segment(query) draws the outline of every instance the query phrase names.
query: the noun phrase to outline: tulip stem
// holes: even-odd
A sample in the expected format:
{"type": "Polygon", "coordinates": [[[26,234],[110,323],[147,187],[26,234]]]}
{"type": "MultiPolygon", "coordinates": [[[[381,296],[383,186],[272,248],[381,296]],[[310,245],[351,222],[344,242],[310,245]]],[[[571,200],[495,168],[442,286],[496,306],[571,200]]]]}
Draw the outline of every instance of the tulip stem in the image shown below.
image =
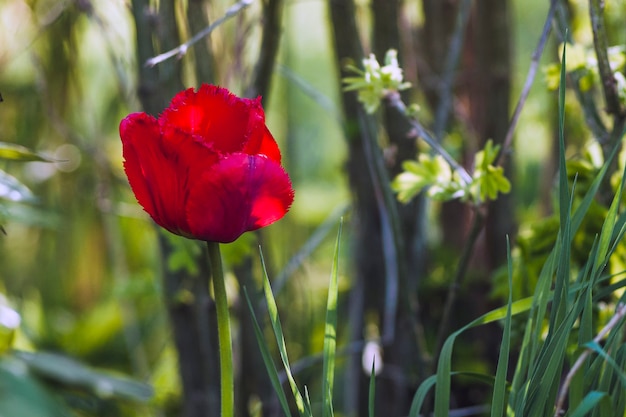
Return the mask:
{"type": "Polygon", "coordinates": [[[230,323],[229,310],[224,276],[220,252],[219,243],[215,242],[207,242],[215,301],[216,305],[218,332],[219,343],[221,394],[221,417],[233,417],[234,413],[234,389],[233,366],[230,323]]]}

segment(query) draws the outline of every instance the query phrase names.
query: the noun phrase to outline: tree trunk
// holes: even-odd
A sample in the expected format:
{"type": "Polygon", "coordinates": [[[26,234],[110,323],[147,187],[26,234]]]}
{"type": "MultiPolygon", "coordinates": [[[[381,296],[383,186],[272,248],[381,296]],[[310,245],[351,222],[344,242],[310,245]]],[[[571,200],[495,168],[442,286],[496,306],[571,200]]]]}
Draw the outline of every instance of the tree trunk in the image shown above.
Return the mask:
{"type": "MultiPolygon", "coordinates": [[[[472,23],[473,34],[472,51],[473,57],[470,69],[469,88],[470,113],[472,128],[480,138],[481,146],[489,139],[500,145],[505,138],[509,125],[510,113],[509,109],[511,82],[511,44],[509,0],[483,0],[475,3],[475,10],[472,23]]],[[[496,201],[490,203],[486,223],[486,256],[488,270],[493,270],[506,263],[506,235],[513,239],[516,229],[513,193],[499,195],[496,201]]],[[[505,175],[512,180],[512,162],[510,156],[506,154],[505,175]]]]}
{"type": "MultiPolygon", "coordinates": [[[[208,258],[204,250],[197,262],[200,267],[199,276],[191,276],[185,271],[172,271],[166,263],[173,251],[171,244],[161,233],[159,241],[161,251],[163,278],[164,296],[172,327],[175,345],[178,353],[179,371],[183,387],[182,402],[183,417],[203,417],[207,415],[219,415],[219,369],[214,365],[219,363],[216,346],[217,337],[214,306],[208,294],[208,281],[209,277],[208,258]],[[183,301],[177,296],[186,291],[192,294],[192,300],[183,301]]],[[[173,0],[160,1],[158,14],[151,12],[148,0],[133,0],[132,7],[136,27],[137,47],[137,64],[139,68],[139,87],[138,94],[144,110],[148,113],[156,116],[166,107],[173,96],[183,88],[181,77],[181,65],[179,60],[168,60],[155,67],[145,67],[144,62],[158,53],[172,49],[180,44],[173,0]]]]}

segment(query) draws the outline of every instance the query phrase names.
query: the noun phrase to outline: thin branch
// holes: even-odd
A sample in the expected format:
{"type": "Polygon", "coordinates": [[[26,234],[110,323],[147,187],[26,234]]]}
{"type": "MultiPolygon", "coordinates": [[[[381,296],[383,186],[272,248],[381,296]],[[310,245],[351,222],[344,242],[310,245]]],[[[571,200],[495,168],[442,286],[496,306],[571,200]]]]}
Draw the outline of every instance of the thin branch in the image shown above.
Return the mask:
{"type": "Polygon", "coordinates": [[[407,109],[398,92],[392,92],[386,97],[390,105],[406,116],[411,126],[417,134],[420,137],[436,152],[443,157],[453,170],[454,171],[458,172],[464,184],[469,184],[472,182],[472,178],[465,168],[458,163],[439,143],[437,139],[429,132],[423,126],[419,121],[407,115],[407,109]]]}
{"type": "MultiPolygon", "coordinates": [[[[606,103],[606,107],[605,111],[612,116],[613,121],[613,125],[611,130],[607,137],[605,142],[600,142],[602,147],[604,157],[608,158],[615,144],[621,141],[623,134],[623,130],[626,123],[626,108],[622,106],[617,88],[617,83],[610,65],[608,54],[608,44],[607,33],[604,23],[604,1],[594,0],[589,0],[589,11],[592,29],[595,53],[602,87],[606,103]]],[[[608,178],[617,170],[618,166],[617,160],[613,160],[610,164],[606,179],[603,184],[600,194],[600,200],[609,204],[613,197],[614,192],[608,178]]]]}
{"type": "MultiPolygon", "coordinates": [[[[570,385],[575,375],[580,369],[589,355],[594,351],[591,349],[587,348],[578,358],[568,373],[561,387],[555,409],[554,417],[559,417],[561,414],[564,402],[570,385]]],[[[595,343],[599,343],[613,328],[615,328],[626,315],[626,304],[619,304],[614,315],[611,319],[598,334],[593,340],[595,343]]]]}
{"type": "Polygon", "coordinates": [[[523,88],[509,125],[496,165],[503,165],[505,160],[506,156],[512,147],[513,136],[516,128],[523,108],[525,104],[536,75],[537,70],[539,66],[539,62],[545,48],[552,24],[556,7],[557,0],[551,0],[550,7],[543,28],[541,36],[537,45],[532,55],[531,62],[523,88]]]}
{"type": "MultiPolygon", "coordinates": [[[[583,92],[580,87],[580,76],[575,72],[568,75],[571,80],[571,86],[575,93],[577,100],[582,108],[586,123],[599,143],[604,146],[609,142],[609,135],[608,130],[598,111],[593,95],[592,90],[583,92]]],[[[559,42],[564,42],[573,43],[570,32],[567,31],[569,19],[568,14],[568,8],[566,0],[558,0],[557,5],[554,22],[558,29],[555,34],[559,42]]]]}
{"type": "Polygon", "coordinates": [[[620,103],[619,95],[617,89],[617,84],[610,66],[608,54],[608,42],[606,30],[604,24],[604,1],[596,0],[589,0],[589,9],[595,50],[601,82],[605,98],[608,113],[615,115],[621,115],[625,112],[620,103]]]}
{"type": "Polygon", "coordinates": [[[464,0],[459,9],[456,20],[454,32],[449,46],[448,53],[445,60],[442,80],[440,84],[439,93],[440,100],[436,110],[435,117],[434,127],[433,129],[435,138],[440,142],[446,126],[452,100],[452,88],[454,81],[455,72],[461,53],[465,31],[470,15],[472,0],[464,0]]]}
{"type": "Polygon", "coordinates": [[[173,49],[149,59],[145,62],[145,66],[152,67],[166,60],[175,56],[181,57],[181,56],[185,55],[189,47],[210,34],[215,29],[230,18],[236,15],[251,4],[255,0],[241,0],[229,8],[222,17],[214,22],[203,30],[198,33],[186,42],[173,49]]]}

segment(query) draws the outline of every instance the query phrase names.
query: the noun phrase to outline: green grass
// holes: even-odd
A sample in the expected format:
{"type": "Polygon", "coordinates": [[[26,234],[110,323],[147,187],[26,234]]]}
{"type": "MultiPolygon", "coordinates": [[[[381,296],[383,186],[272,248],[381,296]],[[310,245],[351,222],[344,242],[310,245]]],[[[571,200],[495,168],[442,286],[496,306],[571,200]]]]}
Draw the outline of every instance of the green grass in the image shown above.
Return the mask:
{"type": "MultiPolygon", "coordinates": [[[[572,239],[582,222],[617,151],[613,152],[580,202],[575,202],[573,189],[569,190],[565,157],[564,109],[565,73],[563,69],[559,99],[559,143],[560,147],[559,198],[560,226],[556,243],[541,272],[533,296],[513,302],[510,290],[507,305],[486,314],[451,334],[443,345],[436,374],[426,379],[416,392],[409,416],[417,417],[430,389],[435,388],[434,407],[436,417],[446,417],[450,414],[451,378],[466,373],[453,370],[452,355],[457,338],[468,329],[498,320],[503,320],[503,335],[495,378],[485,374],[483,379],[494,381],[490,416],[553,416],[561,387],[568,396],[569,405],[564,407],[566,416],[592,416],[623,415],[626,411],[624,391],[626,385],[623,369],[626,358],[626,348],[621,344],[618,330],[623,324],[621,310],[605,328],[608,335],[603,348],[593,337],[599,326],[595,312],[598,302],[626,285],[622,280],[606,287],[611,278],[605,271],[610,258],[624,234],[626,218],[624,213],[619,214],[624,177],[610,207],[601,231],[592,247],[586,264],[578,271],[572,271],[571,256],[572,239]],[[511,349],[511,317],[522,313],[527,315],[524,333],[511,383],[506,380],[511,349]],[[582,361],[581,369],[575,369],[570,372],[567,386],[563,386],[563,376],[580,355],[581,348],[585,355],[595,354],[595,359],[582,361]]],[[[509,256],[509,287],[512,285],[511,261],[509,256]]],[[[624,297],[616,306],[619,310],[624,297]]],[[[596,338],[607,335],[600,333],[596,338]]]]}
{"type": "MultiPolygon", "coordinates": [[[[337,310],[339,258],[343,221],[341,221],[336,240],[333,262],[328,292],[323,353],[322,396],[322,417],[334,417],[333,398],[333,389],[335,365],[336,348],[337,310]]],[[[265,262],[261,252],[261,261],[263,268],[263,286],[272,328],[280,355],[283,367],[300,417],[312,417],[311,403],[306,386],[304,390],[304,396],[297,385],[292,373],[289,361],[284,337],[276,303],[265,266],[265,262]]],[[[287,417],[291,415],[286,395],[279,378],[278,371],[271,355],[249,298],[246,291],[246,297],[253,320],[256,336],[267,371],[284,413],[287,417]]]]}

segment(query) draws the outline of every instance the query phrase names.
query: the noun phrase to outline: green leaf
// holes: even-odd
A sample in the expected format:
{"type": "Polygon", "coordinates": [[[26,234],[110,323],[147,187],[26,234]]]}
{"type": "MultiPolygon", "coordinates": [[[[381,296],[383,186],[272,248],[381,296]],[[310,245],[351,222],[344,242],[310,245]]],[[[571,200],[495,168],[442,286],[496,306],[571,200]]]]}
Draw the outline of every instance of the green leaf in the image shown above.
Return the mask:
{"type": "Polygon", "coordinates": [[[0,199],[4,199],[16,202],[34,202],[36,199],[30,190],[18,180],[4,171],[0,170],[0,199]]]}
{"type": "Polygon", "coordinates": [[[475,160],[475,169],[472,177],[473,180],[470,186],[470,192],[475,201],[480,201],[493,200],[497,198],[498,193],[510,193],[511,185],[509,181],[505,176],[503,167],[491,165],[496,159],[499,153],[500,148],[499,144],[494,146],[492,141],[488,140],[485,145],[484,149],[476,153],[475,160]]]}
{"type": "Polygon", "coordinates": [[[125,377],[114,376],[98,371],[70,358],[56,354],[44,352],[33,353],[21,351],[17,351],[13,354],[22,361],[34,372],[49,379],[72,386],[88,388],[101,397],[118,397],[143,402],[150,400],[154,394],[151,386],[125,377]]]}
{"type": "Polygon", "coordinates": [[[375,388],[376,384],[375,383],[376,376],[375,375],[375,357],[372,363],[372,365],[370,376],[369,390],[368,395],[368,417],[375,417],[375,392],[376,392],[375,388]]]}
{"type": "MultiPolygon", "coordinates": [[[[53,229],[58,227],[60,222],[60,214],[49,209],[41,206],[30,204],[31,200],[27,200],[23,202],[0,201],[0,222],[16,222],[43,228],[53,229]]],[[[36,202],[37,200],[32,201],[36,202]]]]}
{"type": "Polygon", "coordinates": [[[358,99],[364,106],[368,113],[373,114],[378,109],[381,99],[393,91],[400,91],[409,88],[411,84],[403,81],[403,70],[398,66],[397,53],[395,50],[389,50],[386,55],[385,60],[385,65],[382,67],[373,54],[362,60],[364,71],[357,69],[352,66],[348,66],[347,70],[358,75],[357,77],[347,77],[342,80],[345,85],[344,91],[349,91],[356,90],[358,95],[358,99]]]}
{"type": "Polygon", "coordinates": [[[504,171],[502,167],[495,167],[491,165],[486,167],[484,171],[475,171],[474,181],[471,186],[473,196],[480,197],[480,201],[493,200],[497,198],[498,193],[508,193],[511,189],[511,185],[509,181],[504,175],[504,171]]]}
{"type": "Polygon", "coordinates": [[[0,142],[0,160],[5,160],[25,162],[34,161],[51,162],[55,162],[56,160],[45,155],[31,150],[23,146],[5,142],[0,142]]]}
{"type": "Polygon", "coordinates": [[[433,375],[423,380],[415,394],[411,405],[409,413],[409,417],[419,417],[422,406],[430,390],[436,383],[437,379],[437,375],[433,375]]]}
{"type": "Polygon", "coordinates": [[[62,404],[58,402],[54,396],[46,390],[42,384],[34,377],[30,374],[24,364],[18,359],[11,357],[4,357],[0,363],[0,382],[2,398],[0,402],[0,416],[57,417],[65,417],[70,415],[69,410],[65,409],[62,404]]]}
{"type": "Polygon", "coordinates": [[[336,241],[333,264],[328,293],[324,341],[323,352],[323,364],[322,387],[323,406],[322,417],[330,417],[333,415],[333,388],[336,345],[337,306],[338,290],[338,271],[339,255],[343,221],[341,221],[336,241]]]}
{"type": "Polygon", "coordinates": [[[507,236],[507,250],[508,272],[508,294],[507,311],[504,323],[504,328],[500,350],[499,354],[493,393],[492,398],[491,417],[500,417],[505,415],[506,385],[506,379],[508,368],[510,347],[512,314],[513,294],[513,285],[512,278],[513,276],[510,243],[507,236]]]}
{"type": "Polygon", "coordinates": [[[312,415],[308,402],[306,403],[296,384],[295,380],[292,374],[286,348],[284,337],[276,303],[272,291],[265,265],[263,254],[260,252],[263,275],[263,287],[270,317],[271,324],[285,372],[300,415],[308,417],[312,415]]]}
{"type": "Polygon", "coordinates": [[[394,191],[398,193],[397,199],[404,203],[408,202],[424,189],[428,188],[427,195],[432,198],[438,200],[446,200],[454,198],[463,197],[463,191],[461,186],[453,174],[450,167],[442,156],[438,155],[432,156],[425,154],[420,154],[417,161],[405,161],[402,166],[405,171],[397,176],[392,182],[391,186],[394,191]]]}
{"type": "Polygon", "coordinates": [[[244,288],[245,297],[252,317],[255,334],[262,356],[267,371],[274,390],[277,395],[285,416],[290,416],[290,411],[286,396],[281,384],[276,367],[273,361],[256,316],[246,288],[244,288]]]}
{"type": "MultiPolygon", "coordinates": [[[[420,417],[419,413],[425,400],[429,390],[436,385],[437,375],[433,375],[423,380],[413,398],[409,413],[409,417],[420,417]]],[[[483,383],[493,386],[496,380],[492,376],[473,372],[455,372],[450,372],[450,376],[464,376],[483,383]]]]}
{"type": "Polygon", "coordinates": [[[500,149],[500,145],[493,145],[493,142],[490,138],[485,144],[484,149],[478,152],[475,157],[475,164],[478,169],[486,170],[488,166],[492,165],[499,153],[500,149]]]}
{"type": "Polygon", "coordinates": [[[618,213],[618,209],[620,205],[622,193],[625,184],[626,176],[626,168],[625,166],[620,184],[611,204],[602,227],[601,233],[599,239],[599,244],[598,253],[594,261],[593,272],[599,275],[604,269],[608,262],[608,257],[613,253],[609,249],[615,226],[617,221],[618,213]]]}
{"type": "Polygon", "coordinates": [[[5,354],[12,346],[16,331],[19,327],[21,322],[21,318],[17,311],[9,306],[4,296],[0,293],[0,355],[5,354]]]}
{"type": "Polygon", "coordinates": [[[622,384],[624,389],[626,389],[626,373],[620,367],[612,357],[596,342],[593,340],[585,344],[585,346],[595,352],[605,360],[607,364],[613,368],[622,384]]]}
{"type": "Polygon", "coordinates": [[[570,417],[583,417],[587,415],[600,401],[605,400],[605,402],[608,397],[606,393],[595,391],[590,391],[585,397],[572,413],[571,413],[570,417]]]}

